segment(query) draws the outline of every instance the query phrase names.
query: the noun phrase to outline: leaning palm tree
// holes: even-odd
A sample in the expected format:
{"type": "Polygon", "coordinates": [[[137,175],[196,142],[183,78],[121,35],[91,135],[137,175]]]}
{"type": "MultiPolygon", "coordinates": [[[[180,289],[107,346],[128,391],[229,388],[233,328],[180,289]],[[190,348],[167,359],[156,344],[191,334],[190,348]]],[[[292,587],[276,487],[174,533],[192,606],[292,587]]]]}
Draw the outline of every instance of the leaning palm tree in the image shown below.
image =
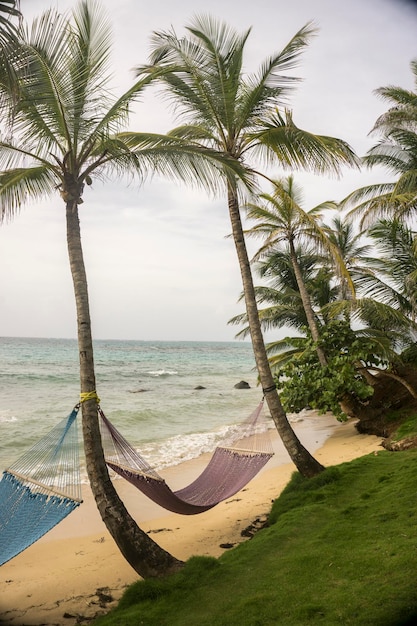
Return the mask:
{"type": "MultiPolygon", "coordinates": [[[[38,200],[52,194],[59,194],[66,211],[67,244],[76,302],[84,442],[87,470],[92,490],[102,518],[125,558],[138,573],[145,577],[161,575],[175,570],[182,564],[161,548],[142,531],[128,513],[111,483],[103,454],[99,426],[92,334],[86,273],[81,242],[79,208],[83,200],[84,186],[112,175],[119,177],[128,172],[138,175],[141,181],[148,171],[159,171],[184,178],[192,177],[197,170],[207,184],[215,185],[218,175],[214,170],[223,167],[218,154],[211,156],[199,146],[194,151],[189,143],[182,151],[181,140],[137,133],[136,139],[138,147],[134,150],[127,144],[120,131],[127,124],[130,107],[148,81],[138,81],[119,98],[112,98],[109,89],[109,75],[110,31],[109,24],[95,4],[83,0],[68,19],[51,10],[34,22],[30,32],[23,32],[19,47],[11,56],[15,66],[18,96],[16,101],[8,98],[11,109],[9,133],[0,139],[0,218],[4,220],[13,217],[27,200],[38,200]]],[[[13,87],[5,83],[1,86],[4,92],[13,87]]]]}
{"type": "MultiPolygon", "coordinates": [[[[252,173],[252,157],[260,157],[263,162],[293,168],[304,168],[318,172],[330,171],[340,173],[341,164],[356,165],[355,154],[345,142],[331,137],[314,135],[297,128],[289,110],[280,111],[295,79],[284,74],[295,66],[301,53],[316,31],[310,23],[299,31],[280,52],[266,59],[257,74],[245,76],[243,72],[243,54],[250,30],[240,34],[209,16],[196,17],[187,30],[189,36],[178,37],[174,30],[154,33],[149,66],[137,68],[138,76],[151,75],[162,68],[166,71],[161,79],[166,87],[166,94],[186,123],[171,132],[173,136],[196,141],[236,160],[252,173]]],[[[240,196],[237,181],[229,178],[225,183],[232,231],[240,267],[253,348],[259,376],[272,418],[292,460],[302,475],[312,476],[324,469],[301,444],[290,426],[279,398],[269,364],[258,315],[256,299],[240,213],[240,196]]]]}

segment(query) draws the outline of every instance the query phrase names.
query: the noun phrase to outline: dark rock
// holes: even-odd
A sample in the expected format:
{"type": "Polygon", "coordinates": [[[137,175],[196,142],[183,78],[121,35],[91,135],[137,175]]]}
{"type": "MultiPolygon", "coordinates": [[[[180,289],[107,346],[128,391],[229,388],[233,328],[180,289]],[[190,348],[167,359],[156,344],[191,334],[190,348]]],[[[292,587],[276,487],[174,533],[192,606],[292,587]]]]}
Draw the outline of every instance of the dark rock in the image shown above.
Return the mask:
{"type": "Polygon", "coordinates": [[[196,390],[202,390],[207,389],[203,386],[199,385],[194,388],[196,390]]]}
{"type": "Polygon", "coordinates": [[[106,608],[106,605],[114,601],[114,599],[110,592],[109,588],[105,587],[96,590],[96,595],[98,598],[99,604],[102,608],[106,608]]]}
{"type": "Polygon", "coordinates": [[[256,518],[250,525],[241,531],[241,536],[251,538],[260,530],[268,526],[268,518],[266,515],[261,517],[256,518]]]}
{"type": "Polygon", "coordinates": [[[245,381],[241,381],[233,386],[235,387],[233,388],[238,389],[250,389],[250,385],[245,381]]]}

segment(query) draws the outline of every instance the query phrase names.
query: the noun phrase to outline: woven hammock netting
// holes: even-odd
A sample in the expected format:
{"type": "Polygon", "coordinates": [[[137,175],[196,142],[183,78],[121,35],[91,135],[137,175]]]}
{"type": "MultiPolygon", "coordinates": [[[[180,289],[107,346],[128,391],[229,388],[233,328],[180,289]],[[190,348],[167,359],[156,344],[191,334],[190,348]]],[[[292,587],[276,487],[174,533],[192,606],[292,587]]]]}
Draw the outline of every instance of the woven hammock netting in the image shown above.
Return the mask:
{"type": "Polygon", "coordinates": [[[4,471],[0,484],[0,566],[28,547],[44,535],[76,508],[82,502],[79,462],[79,446],[76,419],[79,407],[75,407],[69,416],[63,420],[51,431],[34,445],[16,462],[4,471]]]}
{"type": "Polygon", "coordinates": [[[210,509],[239,491],[256,476],[274,454],[268,432],[259,428],[259,419],[262,412],[263,402],[261,402],[246,422],[242,423],[239,437],[229,446],[217,446],[208,465],[194,482],[180,490],[172,491],[165,481],[146,461],[109,421],[100,408],[102,440],[107,465],[152,500],[169,511],[185,515],[197,514],[210,509]]]}
{"type": "MultiPolygon", "coordinates": [[[[82,501],[77,424],[78,404],[68,417],[35,444],[17,461],[4,471],[0,484],[0,565],[4,564],[34,543],[77,508],[82,501]]],[[[262,401],[247,421],[241,425],[239,436],[227,446],[218,446],[207,466],[196,480],[186,487],[177,491],[172,491],[165,481],[139,454],[107,419],[99,406],[103,444],[107,465],[155,502],[170,511],[185,515],[197,514],[209,509],[238,492],[260,471],[274,454],[267,431],[259,429],[258,421],[263,407],[262,401]]]]}

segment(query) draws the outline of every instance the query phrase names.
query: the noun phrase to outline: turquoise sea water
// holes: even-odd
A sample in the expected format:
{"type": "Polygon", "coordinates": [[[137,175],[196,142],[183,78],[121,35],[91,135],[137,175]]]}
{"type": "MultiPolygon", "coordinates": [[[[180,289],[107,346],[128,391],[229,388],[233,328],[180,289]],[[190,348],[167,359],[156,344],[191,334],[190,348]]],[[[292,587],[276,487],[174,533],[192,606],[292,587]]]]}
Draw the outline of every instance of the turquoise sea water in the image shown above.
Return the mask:
{"type": "MultiPolygon", "coordinates": [[[[129,441],[139,448],[146,458],[159,469],[199,455],[213,449],[231,428],[249,415],[261,399],[261,390],[257,385],[251,344],[240,342],[199,342],[111,341],[101,340],[95,342],[95,360],[98,392],[104,412],[129,441]],[[233,386],[241,380],[247,381],[251,389],[237,390],[233,386]]],[[[0,338],[0,470],[19,457],[25,450],[69,413],[79,399],[78,357],[76,340],[62,339],[0,338]]]]}

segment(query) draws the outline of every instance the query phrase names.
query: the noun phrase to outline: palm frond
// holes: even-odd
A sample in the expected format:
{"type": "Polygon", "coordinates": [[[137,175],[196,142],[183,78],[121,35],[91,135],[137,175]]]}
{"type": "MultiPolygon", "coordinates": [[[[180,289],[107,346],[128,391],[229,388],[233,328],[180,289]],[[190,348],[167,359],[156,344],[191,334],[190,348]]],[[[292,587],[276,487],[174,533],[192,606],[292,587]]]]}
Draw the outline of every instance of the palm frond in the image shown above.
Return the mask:
{"type": "Polygon", "coordinates": [[[43,198],[56,188],[56,179],[51,174],[49,168],[42,166],[37,167],[16,169],[0,172],[0,223],[12,218],[20,208],[29,198],[35,200],[43,198]]]}
{"type": "Polygon", "coordinates": [[[288,95],[301,79],[283,74],[298,65],[300,55],[317,31],[312,22],[309,22],[293,36],[281,51],[267,58],[262,64],[258,72],[247,77],[243,81],[237,108],[238,123],[236,127],[249,129],[258,127],[260,121],[271,107],[284,106],[287,102],[288,95]]]}
{"type": "Polygon", "coordinates": [[[19,0],[1,0],[0,5],[0,45],[3,52],[10,43],[16,41],[18,37],[19,20],[22,18],[21,14],[19,10],[19,0]]]}
{"type": "Polygon", "coordinates": [[[146,163],[149,169],[154,172],[159,172],[174,179],[178,179],[192,185],[205,186],[213,191],[224,188],[225,181],[239,179],[250,188],[254,188],[255,184],[249,171],[237,160],[223,153],[205,147],[198,143],[192,143],[174,135],[164,135],[145,133],[124,132],[118,135],[118,139],[122,141],[128,150],[139,159],[142,163],[146,163]]]}
{"type": "Polygon", "coordinates": [[[328,136],[318,135],[302,130],[295,125],[290,111],[286,109],[284,117],[277,110],[262,120],[263,130],[249,134],[250,142],[256,152],[270,163],[272,155],[277,158],[282,166],[292,169],[301,169],[320,174],[327,172],[339,176],[342,171],[342,166],[349,166],[359,168],[360,161],[351,147],[343,140],[328,136]]]}

